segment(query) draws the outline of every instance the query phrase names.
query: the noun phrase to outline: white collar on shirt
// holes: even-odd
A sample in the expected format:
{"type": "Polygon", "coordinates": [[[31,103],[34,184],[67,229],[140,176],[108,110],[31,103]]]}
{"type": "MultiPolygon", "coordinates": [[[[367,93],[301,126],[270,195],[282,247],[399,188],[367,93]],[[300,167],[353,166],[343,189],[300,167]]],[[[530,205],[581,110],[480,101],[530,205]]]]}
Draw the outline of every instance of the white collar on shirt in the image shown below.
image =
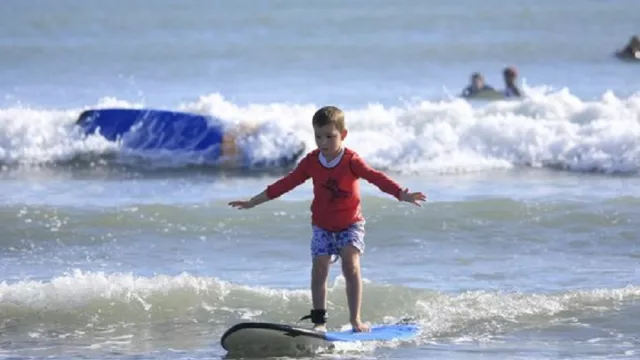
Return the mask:
{"type": "Polygon", "coordinates": [[[332,161],[328,162],[324,155],[320,152],[319,154],[319,158],[320,162],[323,166],[328,168],[332,168],[338,165],[342,158],[344,154],[344,148],[342,148],[339,154],[332,161]]]}

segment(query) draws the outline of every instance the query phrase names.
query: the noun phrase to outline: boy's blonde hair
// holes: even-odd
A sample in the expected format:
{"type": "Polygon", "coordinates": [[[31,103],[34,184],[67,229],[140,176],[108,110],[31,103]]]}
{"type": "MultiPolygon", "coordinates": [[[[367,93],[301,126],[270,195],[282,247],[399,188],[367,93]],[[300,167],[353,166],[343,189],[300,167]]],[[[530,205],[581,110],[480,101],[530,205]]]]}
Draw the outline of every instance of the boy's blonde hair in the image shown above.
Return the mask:
{"type": "Polygon", "coordinates": [[[333,124],[337,130],[341,132],[345,130],[345,116],[343,111],[337,107],[333,106],[325,106],[316,111],[317,112],[313,115],[312,124],[315,127],[323,127],[327,125],[333,124]]]}

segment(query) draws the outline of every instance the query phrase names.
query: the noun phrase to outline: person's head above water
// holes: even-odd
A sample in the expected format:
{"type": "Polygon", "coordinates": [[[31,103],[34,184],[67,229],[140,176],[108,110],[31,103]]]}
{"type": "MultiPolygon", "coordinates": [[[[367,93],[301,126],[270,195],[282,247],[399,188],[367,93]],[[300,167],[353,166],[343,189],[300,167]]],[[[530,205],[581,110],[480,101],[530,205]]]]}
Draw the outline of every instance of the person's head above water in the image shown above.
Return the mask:
{"type": "Polygon", "coordinates": [[[474,88],[479,89],[480,89],[484,87],[484,78],[481,73],[476,72],[471,75],[471,84],[474,88]]]}
{"type": "Polygon", "coordinates": [[[503,71],[503,75],[505,82],[511,83],[514,82],[518,75],[517,69],[512,66],[508,66],[510,67],[506,67],[503,71]]]}

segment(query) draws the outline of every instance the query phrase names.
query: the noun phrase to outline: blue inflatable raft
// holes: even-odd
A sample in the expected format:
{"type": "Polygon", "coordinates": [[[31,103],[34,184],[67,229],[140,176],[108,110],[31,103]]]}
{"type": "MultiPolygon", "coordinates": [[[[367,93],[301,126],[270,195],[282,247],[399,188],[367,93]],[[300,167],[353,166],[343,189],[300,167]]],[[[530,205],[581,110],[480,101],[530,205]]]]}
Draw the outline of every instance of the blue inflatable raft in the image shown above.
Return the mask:
{"type": "Polygon", "coordinates": [[[119,142],[123,149],[138,151],[142,153],[156,152],[190,154],[203,158],[205,163],[231,168],[243,168],[286,167],[295,163],[305,150],[305,144],[290,133],[268,126],[230,128],[216,117],[166,110],[113,108],[87,110],[81,113],[76,123],[86,136],[97,134],[110,141],[119,142]]]}

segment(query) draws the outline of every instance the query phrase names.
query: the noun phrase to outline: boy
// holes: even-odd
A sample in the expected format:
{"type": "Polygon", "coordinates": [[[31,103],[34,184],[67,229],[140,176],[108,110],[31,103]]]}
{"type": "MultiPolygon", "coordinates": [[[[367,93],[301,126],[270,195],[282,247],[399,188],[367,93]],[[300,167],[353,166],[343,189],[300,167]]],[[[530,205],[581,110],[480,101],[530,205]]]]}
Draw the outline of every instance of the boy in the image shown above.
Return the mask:
{"type": "Polygon", "coordinates": [[[364,250],[364,218],[361,212],[358,178],[363,178],[397,199],[419,205],[418,201],[426,201],[426,196],[419,192],[410,193],[384,174],[371,168],[353,151],[342,146],[347,133],[343,112],[335,106],[327,106],[318,110],[313,116],[312,123],[318,148],[306,155],[292,172],[267,187],[265,191],[246,201],[232,201],[228,205],[242,209],[248,209],[280,196],[303,183],[309,178],[313,179],[314,198],[311,205],[313,234],[311,241],[312,268],[311,285],[313,308],[310,314],[301,319],[310,318],[314,325],[314,330],[326,331],[326,286],[332,254],[342,258],[342,269],[345,279],[351,326],[355,332],[368,331],[369,327],[360,321],[361,291],[360,256],[364,250]]]}

